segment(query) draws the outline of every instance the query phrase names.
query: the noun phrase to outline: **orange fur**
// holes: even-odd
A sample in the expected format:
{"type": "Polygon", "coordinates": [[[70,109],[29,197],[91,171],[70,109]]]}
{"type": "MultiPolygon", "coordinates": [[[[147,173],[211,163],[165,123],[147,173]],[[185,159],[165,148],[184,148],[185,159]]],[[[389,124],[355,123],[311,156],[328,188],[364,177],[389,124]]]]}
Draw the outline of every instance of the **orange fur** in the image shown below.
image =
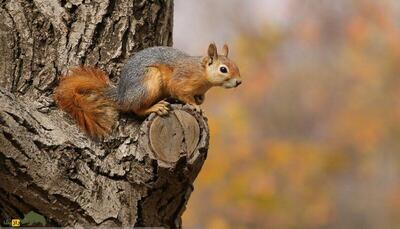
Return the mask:
{"type": "Polygon", "coordinates": [[[162,81],[163,82],[168,82],[171,78],[173,73],[173,69],[172,66],[170,66],[163,64],[157,64],[159,65],[150,66],[158,69],[161,75],[162,81]]]}
{"type": "Polygon", "coordinates": [[[171,79],[168,83],[167,87],[170,95],[186,103],[195,104],[194,96],[202,95],[213,86],[207,81],[205,75],[204,70],[200,69],[193,68],[193,69],[183,71],[179,71],[175,72],[176,76],[171,78],[171,79]]]}
{"type": "Polygon", "coordinates": [[[134,113],[141,116],[144,116],[149,108],[153,105],[159,101],[163,99],[162,82],[162,76],[160,70],[156,67],[148,67],[143,79],[142,83],[144,88],[146,89],[146,97],[143,98],[140,102],[140,106],[136,106],[133,110],[134,113]]]}
{"type": "Polygon", "coordinates": [[[148,102],[143,104],[153,105],[151,104],[155,101],[152,101],[160,97],[161,97],[162,93],[161,88],[162,90],[162,82],[161,75],[162,77],[160,70],[156,68],[150,67],[145,77],[143,82],[143,86],[147,89],[147,98],[146,98],[148,102]]]}
{"type": "Polygon", "coordinates": [[[103,71],[89,67],[78,67],[70,70],[70,73],[66,76],[62,77],[58,86],[55,91],[55,99],[57,102],[58,106],[76,120],[77,124],[88,133],[91,137],[97,138],[101,138],[108,134],[112,129],[114,121],[117,116],[117,112],[113,102],[105,97],[104,93],[107,88],[110,87],[108,78],[103,71]]]}

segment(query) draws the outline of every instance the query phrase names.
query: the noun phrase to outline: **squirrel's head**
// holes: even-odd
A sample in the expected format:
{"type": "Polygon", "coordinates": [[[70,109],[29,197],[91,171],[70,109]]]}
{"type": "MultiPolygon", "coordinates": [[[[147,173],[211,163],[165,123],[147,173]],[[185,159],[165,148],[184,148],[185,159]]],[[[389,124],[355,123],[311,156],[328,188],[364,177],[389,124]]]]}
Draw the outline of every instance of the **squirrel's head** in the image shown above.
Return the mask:
{"type": "Polygon", "coordinates": [[[222,55],[218,55],[217,48],[215,44],[211,43],[208,48],[208,55],[203,58],[203,66],[205,67],[207,80],[214,86],[221,86],[225,88],[232,88],[236,87],[240,85],[242,81],[241,80],[239,69],[235,63],[231,60],[228,57],[229,50],[226,44],[223,47],[222,51],[222,55]]]}

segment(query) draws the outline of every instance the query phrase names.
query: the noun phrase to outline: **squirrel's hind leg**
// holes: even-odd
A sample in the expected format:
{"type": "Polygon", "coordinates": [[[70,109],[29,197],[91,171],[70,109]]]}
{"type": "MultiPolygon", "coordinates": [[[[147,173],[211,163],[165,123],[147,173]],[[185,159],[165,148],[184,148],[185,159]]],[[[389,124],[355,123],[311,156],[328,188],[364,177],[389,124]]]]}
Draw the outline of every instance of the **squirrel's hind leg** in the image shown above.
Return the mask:
{"type": "Polygon", "coordinates": [[[143,86],[145,90],[145,94],[141,102],[142,106],[139,108],[134,110],[134,114],[135,113],[140,116],[145,116],[151,113],[156,113],[159,115],[164,115],[168,114],[169,108],[169,103],[161,99],[165,98],[165,95],[163,94],[162,85],[163,72],[156,67],[148,67],[143,80],[143,86]]]}

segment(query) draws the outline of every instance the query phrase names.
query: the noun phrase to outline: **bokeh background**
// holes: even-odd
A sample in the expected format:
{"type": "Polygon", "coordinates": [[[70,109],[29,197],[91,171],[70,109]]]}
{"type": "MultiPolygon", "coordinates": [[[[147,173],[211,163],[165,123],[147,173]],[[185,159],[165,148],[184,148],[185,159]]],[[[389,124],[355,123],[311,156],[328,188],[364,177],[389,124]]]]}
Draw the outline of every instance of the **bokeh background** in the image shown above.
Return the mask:
{"type": "Polygon", "coordinates": [[[195,189],[187,206],[183,221],[184,228],[400,228],[400,6],[400,1],[396,0],[214,0],[175,0],[174,46],[192,54],[205,55],[208,42],[215,41],[220,48],[226,42],[231,46],[230,56],[240,67],[244,83],[239,88],[230,90],[212,89],[207,93],[204,109],[209,119],[211,139],[208,157],[200,174],[194,185],[195,189]]]}

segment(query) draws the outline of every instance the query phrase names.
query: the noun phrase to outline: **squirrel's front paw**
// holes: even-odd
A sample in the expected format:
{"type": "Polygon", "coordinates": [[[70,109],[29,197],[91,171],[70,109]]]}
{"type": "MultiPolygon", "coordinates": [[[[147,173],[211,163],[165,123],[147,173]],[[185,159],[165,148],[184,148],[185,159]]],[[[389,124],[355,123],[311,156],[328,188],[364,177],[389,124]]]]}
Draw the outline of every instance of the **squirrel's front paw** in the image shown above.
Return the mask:
{"type": "Polygon", "coordinates": [[[194,98],[195,102],[197,105],[201,105],[204,101],[205,99],[205,95],[203,94],[201,95],[195,95],[194,98]]]}
{"type": "Polygon", "coordinates": [[[169,103],[165,101],[161,101],[151,107],[152,112],[154,112],[161,116],[166,115],[168,114],[169,108],[169,103]]]}

